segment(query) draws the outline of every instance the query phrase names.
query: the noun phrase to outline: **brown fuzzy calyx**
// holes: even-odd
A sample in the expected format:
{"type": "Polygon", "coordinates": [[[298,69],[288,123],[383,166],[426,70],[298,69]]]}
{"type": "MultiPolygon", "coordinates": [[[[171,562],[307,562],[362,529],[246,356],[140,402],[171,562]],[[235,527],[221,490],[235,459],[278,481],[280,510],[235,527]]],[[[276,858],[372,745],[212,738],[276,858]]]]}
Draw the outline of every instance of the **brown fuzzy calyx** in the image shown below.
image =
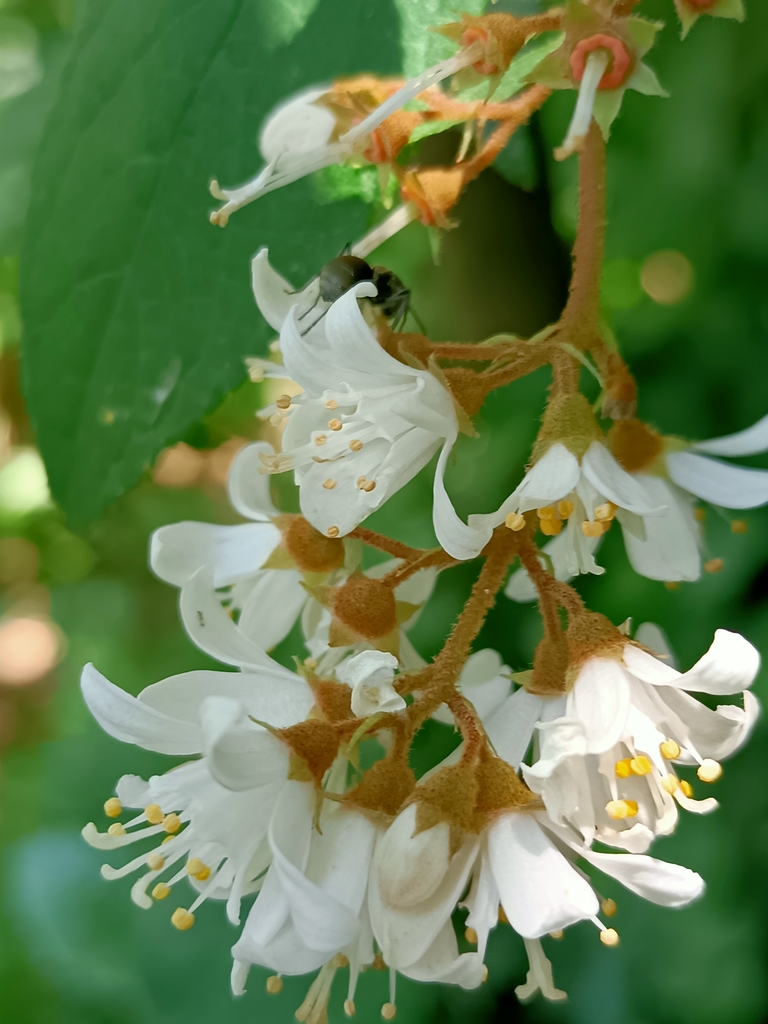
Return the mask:
{"type": "Polygon", "coordinates": [[[363,809],[391,817],[395,817],[412,794],[416,784],[415,776],[407,761],[407,757],[400,754],[391,754],[372,765],[365,774],[360,783],[346,794],[345,801],[363,809]]]}
{"type": "Polygon", "coordinates": [[[353,720],[354,717],[351,710],[351,690],[349,686],[332,680],[318,680],[311,683],[317,707],[327,721],[334,724],[353,720]]]}
{"type": "Polygon", "coordinates": [[[487,393],[487,386],[483,378],[473,370],[463,367],[453,367],[442,370],[454,398],[468,416],[473,416],[479,411],[483,404],[487,393]]]}
{"type": "Polygon", "coordinates": [[[627,637],[604,616],[600,613],[584,611],[580,614],[571,616],[566,633],[569,651],[569,675],[574,675],[585,661],[594,656],[619,657],[627,643],[627,637]]]}
{"type": "Polygon", "coordinates": [[[629,472],[639,472],[651,468],[663,451],[664,443],[660,434],[638,419],[617,420],[608,432],[608,443],[613,454],[622,467],[629,472]]]}
{"type": "Polygon", "coordinates": [[[333,591],[332,602],[333,616],[354,633],[369,640],[373,640],[389,635],[397,626],[397,611],[395,598],[392,590],[380,581],[360,575],[352,577],[333,591]]]}
{"type": "Polygon", "coordinates": [[[476,767],[475,772],[478,790],[474,811],[475,819],[474,830],[479,833],[495,817],[502,812],[525,807],[538,802],[538,798],[525,784],[510,765],[502,759],[488,753],[476,767]]]}
{"type": "Polygon", "coordinates": [[[447,216],[457,203],[465,183],[464,174],[461,167],[433,167],[417,171],[404,171],[399,174],[401,195],[404,202],[413,201],[419,210],[421,222],[427,226],[434,226],[448,229],[456,226],[447,216]]]}
{"type": "Polygon", "coordinates": [[[568,673],[570,657],[570,648],[565,634],[561,632],[553,636],[545,635],[537,646],[534,657],[533,672],[525,687],[528,692],[543,696],[548,696],[566,693],[568,689],[568,673]]]}
{"type": "Polygon", "coordinates": [[[562,444],[578,458],[582,457],[594,441],[602,441],[604,437],[587,398],[579,393],[551,396],[542,420],[542,424],[533,449],[531,463],[535,464],[556,443],[562,444]]]}
{"type": "Polygon", "coordinates": [[[342,567],[345,559],[344,540],[329,538],[318,531],[301,515],[282,515],[276,519],[276,524],[281,531],[284,545],[297,567],[304,572],[320,573],[333,571],[342,567]]]}
{"type": "Polygon", "coordinates": [[[306,768],[312,779],[319,785],[326,772],[331,766],[337,754],[340,740],[336,730],[327,722],[316,719],[310,719],[287,728],[275,731],[275,735],[287,745],[295,756],[306,768]]]}
{"type": "Polygon", "coordinates": [[[442,822],[448,823],[451,828],[452,838],[456,834],[464,835],[473,829],[475,804],[478,793],[478,784],[475,765],[462,762],[439,770],[427,781],[419,785],[408,802],[417,802],[416,826],[416,835],[442,822]]]}

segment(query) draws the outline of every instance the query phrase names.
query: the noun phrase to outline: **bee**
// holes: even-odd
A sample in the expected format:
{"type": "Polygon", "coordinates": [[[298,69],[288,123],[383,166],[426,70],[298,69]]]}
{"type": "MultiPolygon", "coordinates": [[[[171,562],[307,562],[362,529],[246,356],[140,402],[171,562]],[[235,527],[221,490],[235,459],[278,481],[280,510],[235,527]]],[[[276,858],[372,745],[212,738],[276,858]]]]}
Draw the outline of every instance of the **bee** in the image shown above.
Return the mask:
{"type": "MultiPolygon", "coordinates": [[[[331,305],[359,282],[370,281],[376,286],[377,294],[368,300],[372,305],[380,308],[395,330],[402,327],[409,313],[416,317],[410,305],[410,292],[393,272],[381,266],[372,266],[363,259],[348,253],[343,253],[323,266],[318,276],[318,299],[331,305]]],[[[303,319],[312,310],[307,310],[299,319],[303,319]]],[[[313,326],[325,315],[324,313],[311,325],[313,326]]]]}

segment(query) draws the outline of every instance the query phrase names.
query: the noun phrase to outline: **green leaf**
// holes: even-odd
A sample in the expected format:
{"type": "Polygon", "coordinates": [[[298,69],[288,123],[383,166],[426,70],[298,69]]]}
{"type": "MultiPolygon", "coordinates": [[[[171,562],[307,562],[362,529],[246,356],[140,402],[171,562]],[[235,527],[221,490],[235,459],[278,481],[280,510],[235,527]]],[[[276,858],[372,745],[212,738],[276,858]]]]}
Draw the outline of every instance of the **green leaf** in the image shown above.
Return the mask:
{"type": "Polygon", "coordinates": [[[347,0],[321,0],[303,30],[286,42],[311,7],[281,0],[88,0],[36,162],[22,260],[22,303],[26,395],[54,495],[74,523],[87,522],[136,481],[166,443],[178,439],[244,377],[243,357],[260,353],[273,334],[258,314],[249,289],[249,260],[260,246],[268,245],[278,268],[299,286],[346,243],[364,232],[367,211],[357,199],[318,207],[310,181],[299,182],[250,206],[223,231],[207,222],[213,202],[206,188],[211,177],[229,185],[251,177],[261,164],[255,137],[266,114],[286,96],[310,84],[365,71],[390,74],[398,71],[397,18],[391,1],[350,5],[347,0]],[[282,35],[266,29],[282,23],[282,35]]]}
{"type": "Polygon", "coordinates": [[[453,0],[394,0],[401,20],[401,40],[403,71],[409,78],[457,52],[455,43],[441,35],[428,31],[431,27],[458,21],[460,17],[459,11],[473,15],[480,15],[486,6],[485,0],[462,0],[461,4],[453,0]]]}
{"type": "MultiPolygon", "coordinates": [[[[543,62],[547,57],[560,47],[564,39],[564,32],[546,32],[529,41],[514,58],[491,96],[492,102],[501,102],[513,96],[526,86],[528,76],[536,69],[544,66],[543,62]]],[[[488,95],[488,79],[459,92],[456,97],[464,101],[485,100],[488,95]]],[[[560,63],[556,63],[558,73],[560,70],[560,63]]]]}

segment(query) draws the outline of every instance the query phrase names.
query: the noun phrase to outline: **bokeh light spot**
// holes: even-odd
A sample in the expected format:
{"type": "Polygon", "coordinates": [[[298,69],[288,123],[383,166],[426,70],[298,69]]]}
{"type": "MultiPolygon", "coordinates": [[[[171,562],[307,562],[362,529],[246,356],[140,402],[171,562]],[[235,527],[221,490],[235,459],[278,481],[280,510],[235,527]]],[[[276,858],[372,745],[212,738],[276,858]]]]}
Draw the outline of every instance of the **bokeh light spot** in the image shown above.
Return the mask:
{"type": "Polygon", "coordinates": [[[43,678],[54,666],[58,660],[60,645],[59,634],[52,624],[41,619],[29,618],[9,618],[0,622],[0,683],[13,686],[24,686],[43,678]]]}
{"type": "Polygon", "coordinates": [[[693,290],[695,274],[692,264],[683,253],[673,250],[662,250],[650,255],[642,265],[640,279],[642,287],[652,300],[661,305],[673,305],[681,302],[689,296],[693,290]]]}

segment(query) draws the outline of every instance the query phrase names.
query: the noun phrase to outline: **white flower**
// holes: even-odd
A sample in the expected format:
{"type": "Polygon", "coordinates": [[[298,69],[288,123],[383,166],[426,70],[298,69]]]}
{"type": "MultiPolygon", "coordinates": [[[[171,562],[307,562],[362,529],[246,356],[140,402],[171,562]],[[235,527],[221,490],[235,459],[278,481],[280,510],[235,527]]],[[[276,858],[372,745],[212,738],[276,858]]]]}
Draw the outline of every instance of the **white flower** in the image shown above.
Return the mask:
{"type": "Polygon", "coordinates": [[[364,651],[345,660],[336,670],[338,680],[349,685],[352,690],[351,701],[351,710],[356,717],[365,718],[378,712],[392,712],[401,710],[406,707],[406,702],[393,687],[394,674],[398,666],[398,659],[387,653],[373,650],[364,651]]]}
{"type": "Polygon", "coordinates": [[[86,703],[99,724],[114,738],[165,754],[204,756],[145,782],[134,775],[121,778],[117,791],[120,803],[143,810],[123,826],[115,822],[108,833],[99,833],[91,823],[82,832],[88,843],[101,849],[112,849],[149,840],[141,855],[116,871],[107,865],[101,870],[106,878],[117,878],[142,868],[149,868],[132,888],[132,897],[142,908],[152,906],[146,890],[151,882],[161,883],[154,891],[158,900],[166,898],[175,882],[188,877],[199,893],[189,911],[182,911],[176,926],[189,927],[193,920],[188,917],[205,898],[227,899],[227,915],[238,924],[241,897],[260,888],[259,878],[271,860],[266,838],[270,819],[287,786],[289,750],[254,718],[282,729],[304,720],[315,702],[309,686],[297,676],[272,662],[253,674],[198,671],[170,677],[143,690],[137,699],[111,684],[90,665],[83,670],[81,686],[86,703]],[[180,868],[165,882],[160,878],[181,862],[180,868]]]}
{"type": "Polygon", "coordinates": [[[543,699],[520,688],[485,721],[485,729],[498,754],[515,767],[521,764],[535,729],[540,748],[538,758],[522,772],[532,790],[541,795],[552,821],[578,830],[588,845],[594,840],[636,852],[646,849],[655,835],[671,833],[677,820],[675,801],[688,810],[705,813],[717,807],[715,799],[692,800],[688,783],[679,781],[672,764],[697,764],[700,779],[713,782],[720,775],[719,761],[735,752],[746,741],[759,713],[759,703],[748,690],[759,668],[759,656],[754,647],[738,634],[719,629],[709,650],[687,673],[681,673],[629,642],[619,656],[593,656],[584,662],[568,696],[543,699]],[[743,708],[730,704],[711,710],[684,691],[743,696],[743,708]]]}
{"type": "MultiPolygon", "coordinates": [[[[501,655],[491,649],[483,649],[470,655],[462,669],[457,683],[459,692],[470,701],[480,718],[484,720],[490,716],[509,695],[512,687],[510,668],[502,663],[501,655]]],[[[445,704],[431,716],[436,720],[449,725],[454,725],[454,717],[445,704]]]]}
{"type": "MultiPolygon", "coordinates": [[[[434,483],[434,524],[439,540],[452,554],[450,540],[454,521],[461,526],[443,486],[445,466],[459,429],[451,395],[431,372],[411,367],[393,358],[381,347],[362,313],[357,300],[376,295],[375,286],[363,282],[344,294],[312,328],[302,328],[297,305],[290,308],[281,327],[281,350],[288,375],[305,390],[294,401],[283,436],[283,453],[264,461],[272,472],[294,469],[303,514],[319,531],[331,537],[344,536],[411,479],[443,445],[434,483]]],[[[270,268],[265,249],[253,261],[253,281],[257,302],[276,326],[278,310],[284,309],[290,286],[270,268]]]]}

